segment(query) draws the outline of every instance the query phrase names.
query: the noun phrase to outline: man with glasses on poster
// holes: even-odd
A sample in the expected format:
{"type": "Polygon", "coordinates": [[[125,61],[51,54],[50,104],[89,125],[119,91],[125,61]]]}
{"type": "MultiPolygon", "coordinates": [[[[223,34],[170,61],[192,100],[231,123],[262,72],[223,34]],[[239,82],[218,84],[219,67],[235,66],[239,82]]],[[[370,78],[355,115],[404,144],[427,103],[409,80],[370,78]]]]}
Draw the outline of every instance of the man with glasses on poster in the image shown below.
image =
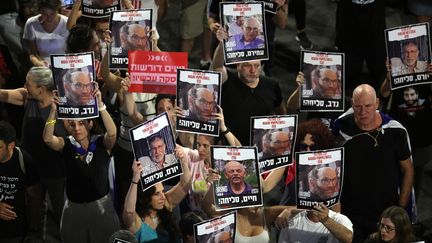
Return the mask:
{"type": "Polygon", "coordinates": [[[214,92],[207,88],[203,87],[192,87],[188,92],[188,106],[189,104],[188,110],[185,111],[185,116],[187,119],[196,120],[204,122],[210,122],[213,116],[212,113],[216,112],[215,108],[216,108],[215,96],[214,92]]]}
{"type": "Polygon", "coordinates": [[[316,166],[308,175],[308,182],[310,195],[308,199],[313,200],[327,200],[337,195],[339,190],[339,184],[336,170],[330,167],[322,167],[316,166]]]}
{"type": "Polygon", "coordinates": [[[149,147],[150,151],[149,152],[149,156],[143,156],[138,159],[142,164],[144,169],[143,174],[144,176],[162,169],[176,163],[177,160],[174,154],[166,154],[166,145],[165,141],[163,137],[159,135],[156,135],[150,138],[149,147]]]}
{"type": "Polygon", "coordinates": [[[150,50],[150,44],[148,34],[146,27],[139,24],[124,24],[120,29],[121,50],[122,50],[119,55],[123,56],[127,56],[129,50],[150,50]]]}
{"type": "Polygon", "coordinates": [[[312,98],[341,99],[341,83],[340,78],[337,72],[327,67],[318,67],[311,72],[312,88],[313,91],[311,99],[312,98]]]}
{"type": "Polygon", "coordinates": [[[94,89],[91,76],[88,72],[82,71],[72,71],[67,73],[63,77],[63,82],[66,100],[65,105],[73,105],[71,106],[80,105],[95,105],[95,99],[93,93],[94,89]]]}

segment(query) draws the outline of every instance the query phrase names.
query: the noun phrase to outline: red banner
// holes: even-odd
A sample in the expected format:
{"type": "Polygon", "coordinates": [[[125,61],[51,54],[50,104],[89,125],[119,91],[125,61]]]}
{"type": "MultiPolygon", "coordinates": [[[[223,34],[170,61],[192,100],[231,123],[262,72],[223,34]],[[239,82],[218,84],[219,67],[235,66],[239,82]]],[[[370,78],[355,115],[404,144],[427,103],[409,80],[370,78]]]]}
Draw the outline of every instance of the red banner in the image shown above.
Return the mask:
{"type": "Polygon", "coordinates": [[[128,58],[128,66],[131,82],[130,92],[139,92],[165,94],[176,94],[177,73],[177,69],[182,68],[187,68],[188,60],[187,52],[156,52],[136,50],[137,51],[129,51],[128,58]]]}

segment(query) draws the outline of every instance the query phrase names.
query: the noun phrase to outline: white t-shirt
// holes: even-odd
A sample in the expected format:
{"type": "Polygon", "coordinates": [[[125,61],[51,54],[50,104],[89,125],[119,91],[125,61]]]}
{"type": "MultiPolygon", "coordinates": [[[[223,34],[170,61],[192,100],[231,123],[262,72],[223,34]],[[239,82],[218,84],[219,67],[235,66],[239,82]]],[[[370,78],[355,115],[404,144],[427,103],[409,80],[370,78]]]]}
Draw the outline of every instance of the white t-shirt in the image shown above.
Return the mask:
{"type": "MultiPolygon", "coordinates": [[[[307,211],[302,211],[295,216],[289,220],[289,226],[281,230],[279,238],[279,243],[303,242],[306,243],[337,243],[339,242],[321,222],[314,223],[306,217],[307,211]]],[[[353,230],[351,221],[346,216],[336,212],[329,210],[329,217],[338,223],[341,224],[347,228],[352,232],[353,230]]]]}
{"type": "Polygon", "coordinates": [[[66,40],[68,36],[69,32],[66,26],[67,21],[67,17],[63,15],[60,15],[60,20],[55,30],[50,33],[46,32],[42,26],[39,21],[40,14],[28,19],[24,27],[23,39],[36,41],[35,42],[40,56],[46,63],[50,64],[50,54],[64,54],[66,50],[66,40]]]}

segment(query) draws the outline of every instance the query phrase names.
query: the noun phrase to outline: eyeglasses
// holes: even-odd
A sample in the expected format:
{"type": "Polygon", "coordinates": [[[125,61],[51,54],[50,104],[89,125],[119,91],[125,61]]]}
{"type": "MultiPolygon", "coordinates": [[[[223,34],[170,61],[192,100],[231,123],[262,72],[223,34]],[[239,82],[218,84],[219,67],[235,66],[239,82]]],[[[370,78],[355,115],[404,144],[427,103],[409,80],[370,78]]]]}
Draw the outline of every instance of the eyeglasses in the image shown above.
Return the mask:
{"type": "Polygon", "coordinates": [[[325,178],[321,179],[316,179],[322,183],[320,184],[323,184],[327,186],[329,185],[333,185],[337,184],[338,181],[337,178],[330,179],[328,178],[325,178]]]}
{"type": "Polygon", "coordinates": [[[211,108],[214,107],[215,102],[214,101],[210,102],[207,101],[203,99],[199,99],[198,102],[201,106],[206,106],[211,108]]]}
{"type": "Polygon", "coordinates": [[[379,225],[380,229],[384,229],[387,233],[389,233],[395,230],[395,228],[381,223],[378,223],[378,227],[379,225]]]}
{"type": "Polygon", "coordinates": [[[145,36],[132,35],[131,37],[130,35],[131,40],[135,42],[139,42],[140,41],[145,42],[147,41],[147,37],[145,36]]]}
{"type": "Polygon", "coordinates": [[[316,148],[315,144],[311,145],[303,144],[305,143],[300,143],[298,147],[298,150],[301,151],[305,151],[309,150],[312,151],[317,150],[317,146],[316,148]]]}
{"type": "Polygon", "coordinates": [[[74,83],[73,85],[75,89],[84,90],[84,89],[87,90],[91,90],[93,88],[93,84],[89,83],[90,84],[74,83]]]}
{"type": "Polygon", "coordinates": [[[336,79],[333,80],[328,78],[322,78],[322,81],[325,83],[330,84],[328,83],[337,84],[338,82],[338,80],[336,79]]]}
{"type": "Polygon", "coordinates": [[[289,144],[290,141],[288,140],[280,141],[282,140],[277,140],[274,142],[272,142],[276,145],[289,144]]]}

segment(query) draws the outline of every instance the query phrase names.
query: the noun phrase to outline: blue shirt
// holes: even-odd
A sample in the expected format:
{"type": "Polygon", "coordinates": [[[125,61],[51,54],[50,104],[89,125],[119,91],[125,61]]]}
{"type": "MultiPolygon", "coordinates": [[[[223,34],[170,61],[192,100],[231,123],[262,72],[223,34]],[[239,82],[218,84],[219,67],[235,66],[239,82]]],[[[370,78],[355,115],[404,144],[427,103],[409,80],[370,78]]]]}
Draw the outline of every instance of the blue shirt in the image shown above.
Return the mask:
{"type": "Polygon", "coordinates": [[[243,34],[239,34],[230,37],[227,42],[228,43],[232,44],[235,43],[235,46],[229,45],[233,47],[232,48],[233,49],[229,50],[230,48],[228,47],[227,46],[227,51],[234,51],[252,49],[261,49],[265,47],[265,44],[263,40],[258,38],[256,38],[253,40],[249,42],[245,42],[243,34]]]}

